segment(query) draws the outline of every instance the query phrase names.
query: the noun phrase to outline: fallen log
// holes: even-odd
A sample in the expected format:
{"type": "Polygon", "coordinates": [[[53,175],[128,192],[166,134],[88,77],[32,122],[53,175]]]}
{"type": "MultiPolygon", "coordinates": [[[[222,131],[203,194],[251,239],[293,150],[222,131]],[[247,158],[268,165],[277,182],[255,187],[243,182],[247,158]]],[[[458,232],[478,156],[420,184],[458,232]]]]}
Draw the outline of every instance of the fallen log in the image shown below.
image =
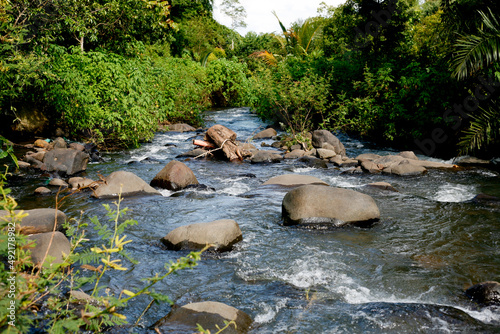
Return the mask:
{"type": "Polygon", "coordinates": [[[222,149],[227,159],[231,161],[231,160],[242,159],[241,155],[239,151],[238,147],[235,142],[236,140],[236,133],[233,131],[221,125],[216,124],[208,129],[206,133],[207,140],[214,142],[218,147],[222,149]]]}

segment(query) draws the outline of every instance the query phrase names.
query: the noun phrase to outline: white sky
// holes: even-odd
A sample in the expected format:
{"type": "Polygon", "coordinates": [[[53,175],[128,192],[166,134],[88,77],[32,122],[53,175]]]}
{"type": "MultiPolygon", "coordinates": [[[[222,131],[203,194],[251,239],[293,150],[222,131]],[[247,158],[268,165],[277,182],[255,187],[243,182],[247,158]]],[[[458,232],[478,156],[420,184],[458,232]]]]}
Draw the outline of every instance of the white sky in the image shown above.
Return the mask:
{"type": "MultiPolygon", "coordinates": [[[[325,2],[328,6],[337,6],[346,0],[240,0],[240,4],[245,8],[247,15],[245,21],[247,24],[247,28],[238,28],[237,30],[243,37],[248,31],[253,31],[257,33],[281,32],[279,24],[272,11],[275,11],[283,24],[288,29],[291,23],[298,21],[300,19],[304,20],[318,15],[317,10],[321,2],[325,2]]],[[[223,0],[214,0],[214,7],[213,16],[218,22],[231,28],[231,19],[220,12],[220,5],[223,0]]]]}

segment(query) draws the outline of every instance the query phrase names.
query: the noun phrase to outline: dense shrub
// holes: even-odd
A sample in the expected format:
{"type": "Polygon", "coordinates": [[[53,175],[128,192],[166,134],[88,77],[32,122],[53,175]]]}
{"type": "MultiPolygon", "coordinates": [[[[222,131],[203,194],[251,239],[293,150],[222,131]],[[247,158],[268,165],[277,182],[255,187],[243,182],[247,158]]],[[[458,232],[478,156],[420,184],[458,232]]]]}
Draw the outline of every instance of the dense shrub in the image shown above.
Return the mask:
{"type": "Polygon", "coordinates": [[[311,130],[314,124],[318,124],[326,113],[328,89],[325,79],[312,71],[306,69],[303,71],[297,71],[297,66],[291,66],[287,63],[283,62],[274,67],[270,67],[258,73],[253,79],[253,96],[254,94],[253,106],[257,113],[261,118],[281,122],[287,130],[293,133],[311,130]]]}
{"type": "Polygon", "coordinates": [[[207,105],[204,96],[204,73],[200,66],[195,63],[179,59],[157,59],[153,61],[149,59],[127,58],[114,54],[99,52],[79,53],[66,53],[61,57],[52,61],[52,70],[57,79],[45,90],[45,97],[49,104],[54,106],[74,135],[83,134],[99,144],[107,143],[122,146],[137,145],[140,140],[149,139],[153,136],[159,122],[167,120],[172,121],[187,121],[191,123],[199,123],[199,112],[207,105]]]}
{"type": "Polygon", "coordinates": [[[247,69],[246,65],[233,60],[229,60],[223,58],[208,62],[207,67],[206,66],[208,88],[211,93],[210,96],[212,106],[217,107],[240,106],[244,106],[249,104],[251,100],[251,95],[250,82],[246,75],[247,69]]]}

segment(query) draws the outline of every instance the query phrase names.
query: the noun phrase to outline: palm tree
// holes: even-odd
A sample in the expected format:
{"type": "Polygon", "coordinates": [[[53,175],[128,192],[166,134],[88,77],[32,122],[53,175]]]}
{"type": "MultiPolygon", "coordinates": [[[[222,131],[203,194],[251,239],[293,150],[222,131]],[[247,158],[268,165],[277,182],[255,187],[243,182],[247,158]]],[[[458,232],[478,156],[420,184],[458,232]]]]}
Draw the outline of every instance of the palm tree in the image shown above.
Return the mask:
{"type": "Polygon", "coordinates": [[[320,38],[321,33],[324,23],[324,19],[320,17],[315,17],[309,18],[302,22],[300,21],[293,24],[291,28],[287,29],[280,20],[275,12],[273,12],[276,18],[277,18],[283,34],[282,36],[275,36],[286,50],[288,54],[299,55],[303,55],[307,56],[314,47],[314,42],[320,38]]]}

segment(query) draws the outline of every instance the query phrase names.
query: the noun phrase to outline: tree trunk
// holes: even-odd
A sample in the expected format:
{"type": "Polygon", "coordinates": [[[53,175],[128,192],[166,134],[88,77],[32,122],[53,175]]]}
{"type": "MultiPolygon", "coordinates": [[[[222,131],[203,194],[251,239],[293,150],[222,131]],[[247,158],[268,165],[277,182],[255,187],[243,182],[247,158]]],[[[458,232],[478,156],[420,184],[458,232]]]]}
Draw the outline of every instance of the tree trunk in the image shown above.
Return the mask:
{"type": "Polygon", "coordinates": [[[225,155],[228,160],[232,160],[241,159],[241,155],[235,142],[236,138],[236,133],[233,131],[221,125],[217,124],[208,129],[206,133],[210,140],[214,142],[217,146],[217,147],[221,148],[225,155]]]}

